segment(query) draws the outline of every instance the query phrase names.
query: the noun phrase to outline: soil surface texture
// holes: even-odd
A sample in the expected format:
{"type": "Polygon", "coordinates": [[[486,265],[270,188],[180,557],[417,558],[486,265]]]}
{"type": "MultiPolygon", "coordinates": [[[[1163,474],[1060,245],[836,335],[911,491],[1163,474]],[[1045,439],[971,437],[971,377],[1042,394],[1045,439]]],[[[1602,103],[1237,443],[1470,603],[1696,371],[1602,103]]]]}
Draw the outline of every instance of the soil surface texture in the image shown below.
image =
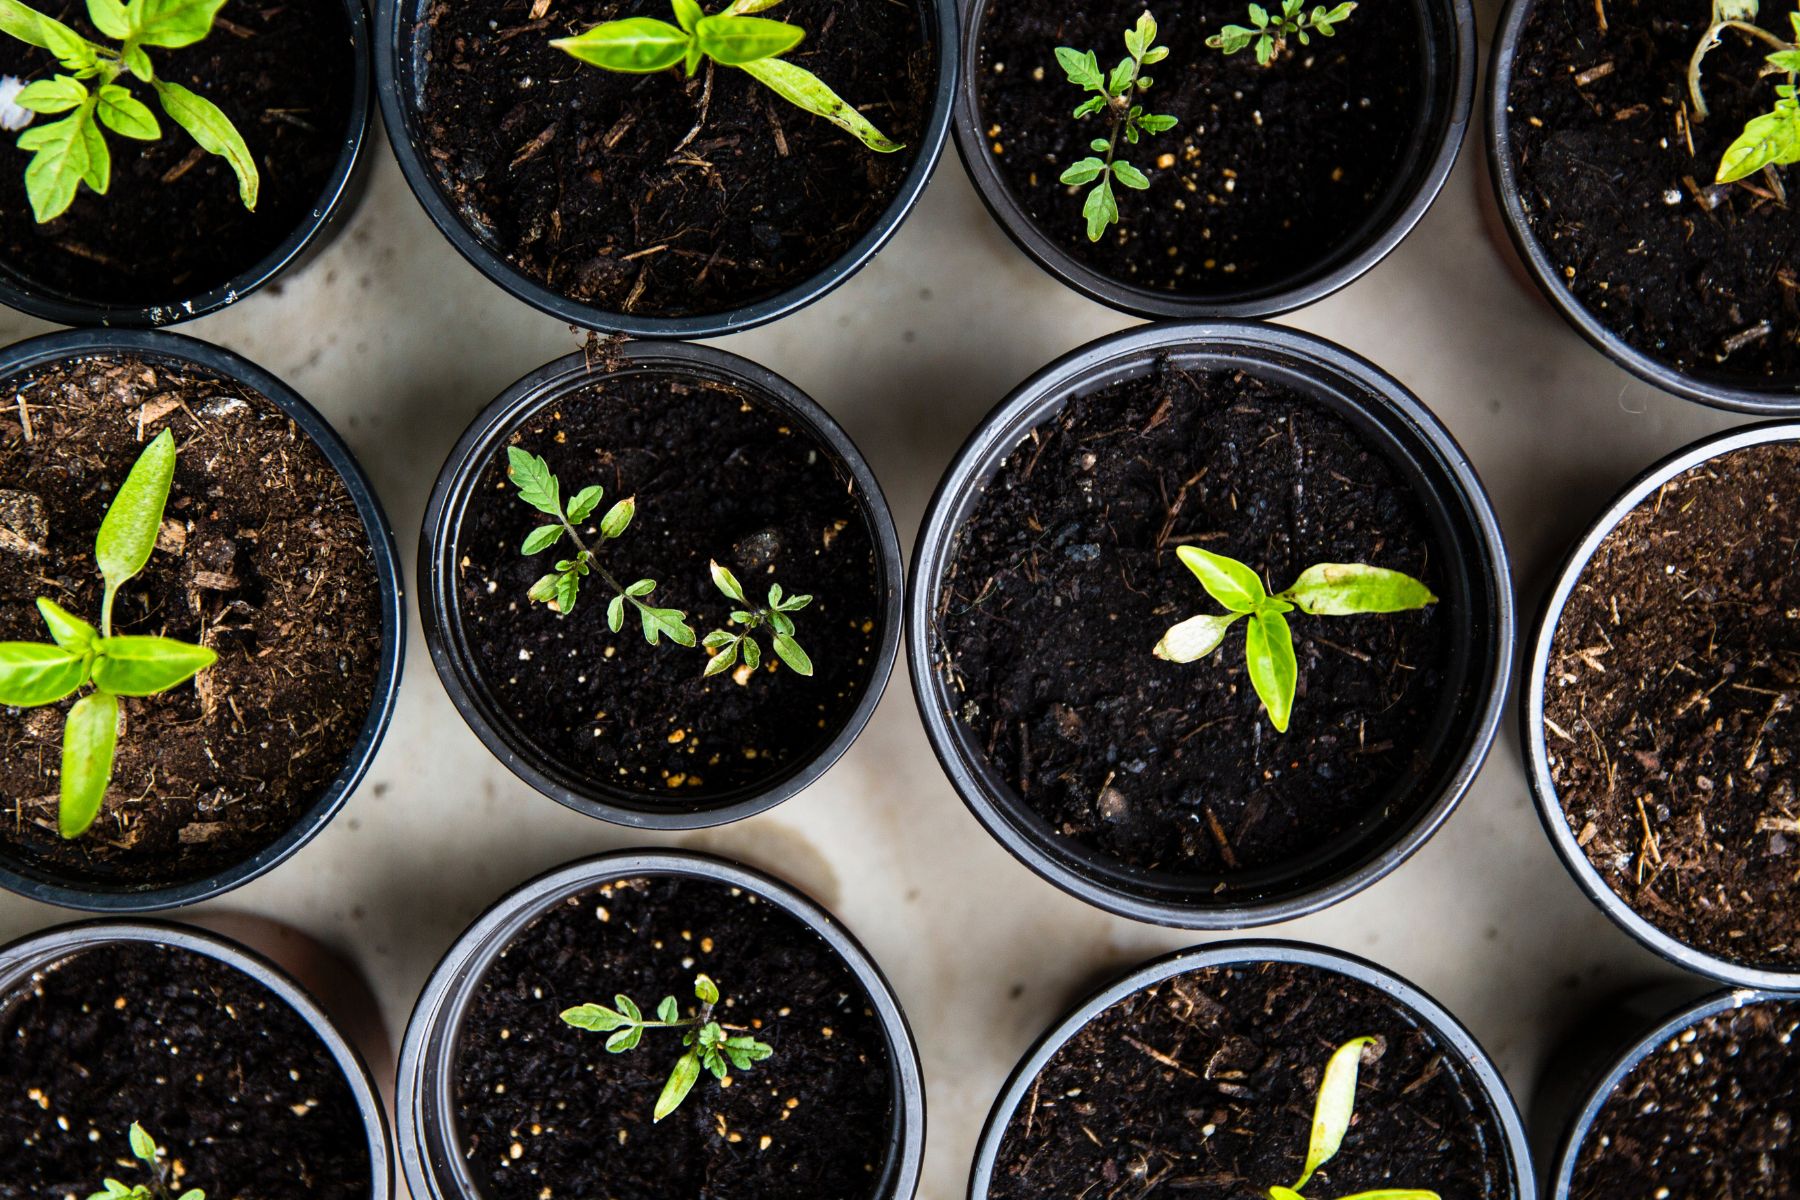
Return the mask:
{"type": "Polygon", "coordinates": [[[1793,886],[1800,862],[1800,519],[1792,500],[1800,491],[1800,443],[1770,443],[1724,454],[1673,479],[1626,517],[1601,543],[1570,596],[1555,632],[1544,693],[1545,734],[1550,772],[1570,830],[1608,886],[1649,922],[1687,945],[1736,963],[1788,968],[1800,963],[1800,913],[1793,886]]]}
{"type": "Polygon", "coordinates": [[[559,904],[528,927],[488,969],[464,1022],[456,1067],[458,1121],[467,1164],[487,1200],[536,1200],[544,1194],[630,1200],[706,1197],[852,1199],[873,1194],[886,1153],[892,1082],[885,1037],[859,981],[821,938],[767,900],[715,882],[662,876],[620,880],[559,904]],[[714,1018],[773,1047],[773,1056],[721,1082],[705,1071],[682,1105],[658,1123],[651,1111],[682,1049],[680,1031],[648,1029],[636,1049],[615,1055],[604,1050],[605,1037],[563,1023],[560,1012],[588,1001],[608,1005],[622,992],[649,1016],[663,996],[675,996],[686,1019],[695,1015],[694,978],[703,972],[715,981],[723,997],[714,1018]]]}
{"type": "Polygon", "coordinates": [[[261,394],[195,368],[134,355],[70,360],[5,381],[0,419],[0,640],[48,641],[34,599],[47,596],[81,618],[98,623],[103,587],[94,559],[94,536],[119,486],[148,441],[166,427],[178,438],[178,462],[160,540],[144,571],[120,589],[114,611],[114,632],[166,636],[214,648],[220,661],[190,683],[153,697],[126,700],[112,784],[97,822],[85,836],[66,843],[56,831],[63,720],[74,699],[37,709],[0,709],[0,847],[6,855],[76,879],[155,886],[191,879],[243,860],[286,832],[344,766],[371,707],[381,651],[379,586],[367,536],[345,484],[310,439],[261,394]]]}
{"type": "MultiPolygon", "coordinates": [[[[1784,204],[1762,174],[1733,185],[1713,185],[1721,156],[1752,116],[1771,111],[1776,80],[1759,75],[1770,46],[1730,30],[1704,60],[1703,93],[1712,115],[1697,121],[1686,78],[1689,59],[1708,24],[1709,5],[1681,0],[1536,0],[1521,33],[1508,100],[1513,160],[1530,229],[1573,296],[1611,332],[1664,366],[1729,381],[1800,380],[1800,174],[1790,166],[1779,173],[1788,199],[1784,204]]],[[[1791,6],[1764,4],[1759,23],[1785,38],[1792,38],[1791,6]]]]}

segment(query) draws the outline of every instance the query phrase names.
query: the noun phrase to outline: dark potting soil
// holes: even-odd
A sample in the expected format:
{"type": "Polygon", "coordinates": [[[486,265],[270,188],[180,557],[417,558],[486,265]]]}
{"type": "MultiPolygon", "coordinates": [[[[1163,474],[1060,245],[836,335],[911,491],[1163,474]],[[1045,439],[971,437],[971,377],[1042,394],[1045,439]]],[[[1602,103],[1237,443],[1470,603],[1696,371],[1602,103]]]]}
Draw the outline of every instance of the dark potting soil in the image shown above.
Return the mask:
{"type": "Polygon", "coordinates": [[[538,1200],[543,1195],[638,1200],[709,1197],[845,1200],[872,1195],[886,1153],[892,1082],[885,1037],[859,981],[823,940],[776,906],[740,889],[708,881],[661,876],[617,881],[558,905],[522,932],[486,972],[463,1025],[456,1066],[457,1118],[466,1161],[486,1200],[538,1200]],[[682,1105],[659,1123],[651,1113],[681,1049],[679,1032],[648,1030],[637,1049],[616,1055],[604,1051],[605,1036],[565,1025],[558,1013],[587,1001],[608,1004],[622,992],[649,1014],[664,995],[676,996],[685,1017],[694,1015],[693,979],[702,972],[714,979],[724,998],[715,1018],[772,1046],[773,1056],[721,1082],[705,1072],[682,1105]]]}
{"type": "Polygon", "coordinates": [[[1800,1058],[1792,1042],[1800,1025],[1800,1006],[1790,1002],[1759,1002],[1709,1017],[1672,1039],[1632,1069],[1602,1107],[1583,1142],[1569,1193],[1571,1200],[1609,1200],[1617,1196],[1653,1194],[1667,1200],[1786,1200],[1800,1192],[1800,1149],[1794,1134],[1793,1098],[1800,1089],[1800,1058]]]}
{"type": "Polygon", "coordinates": [[[254,980],[214,960],[182,950],[145,943],[116,943],[81,952],[36,975],[14,994],[0,999],[0,1146],[0,1200],[92,1195],[109,1176],[130,1185],[150,1182],[129,1153],[127,1130],[137,1121],[166,1148],[183,1188],[199,1188],[218,1200],[356,1200],[372,1193],[367,1140],[353,1093],[323,1043],[290,1007],[254,980]]]}
{"type": "MultiPolygon", "coordinates": [[[[1760,174],[1738,185],[1712,185],[1721,155],[1751,116],[1771,110],[1775,80],[1758,76],[1769,47],[1731,31],[1705,61],[1702,88],[1713,115],[1696,123],[1687,91],[1686,66],[1710,15],[1708,5],[1676,0],[1536,0],[1521,31],[1508,107],[1519,194],[1534,234],[1574,297],[1610,331],[1653,359],[1681,370],[1741,380],[1800,379],[1800,171],[1782,170],[1790,201],[1779,203],[1760,174]]],[[[1790,6],[1765,3],[1759,23],[1784,37],[1791,36],[1790,6]]]]}
{"type": "MultiPolygon", "coordinates": [[[[243,208],[235,175],[222,158],[200,152],[192,138],[162,112],[148,86],[122,79],[155,113],[164,132],[152,143],[109,134],[113,177],[108,194],[100,197],[83,186],[69,212],[44,226],[34,223],[22,176],[31,156],[5,137],[6,168],[0,170],[0,260],[6,272],[61,295],[118,303],[165,305],[221,285],[265,257],[306,220],[330,179],[352,124],[354,61],[342,0],[232,0],[221,12],[212,34],[191,48],[149,50],[159,78],[182,84],[218,104],[241,132],[260,170],[261,188],[256,212],[243,208]]],[[[53,75],[57,66],[47,53],[7,37],[0,40],[0,74],[31,80],[53,75]]],[[[95,33],[79,0],[53,0],[35,6],[102,44],[115,44],[95,33]]]]}
{"type": "Polygon", "coordinates": [[[739,69],[702,68],[692,80],[673,70],[650,75],[619,75],[581,64],[549,43],[606,21],[640,15],[672,21],[668,0],[433,0],[426,6],[429,44],[419,136],[442,191],[481,238],[517,269],[565,297],[618,312],[669,317],[713,313],[745,305],[799,284],[823,269],[871,229],[898,193],[923,135],[937,68],[915,0],[791,0],[761,15],[803,27],[808,38],[785,58],[815,73],[886,135],[910,148],[890,154],[874,153],[848,133],[783,101],[739,69]]]}
{"type": "Polygon", "coordinates": [[[1792,499],[1800,492],[1800,444],[1774,443],[1723,454],[1673,479],[1626,517],[1600,544],[1568,599],[1553,640],[1544,697],[1545,735],[1551,775],[1570,830],[1608,886],[1649,922],[1684,943],[1739,964],[1791,967],[1800,961],[1794,879],[1800,865],[1800,530],[1792,499]]]}
{"type": "Polygon", "coordinates": [[[307,436],[261,394],[194,368],[133,356],[70,360],[5,381],[0,419],[0,640],[48,641],[34,599],[46,595],[82,618],[97,622],[103,588],[92,554],[99,523],[146,441],[167,427],[180,447],[161,540],[144,571],[117,594],[115,632],[167,636],[212,647],[221,659],[192,682],[157,696],[123,701],[124,723],[106,804],[90,833],[67,843],[55,832],[63,721],[72,700],[37,709],[0,709],[0,848],[43,869],[85,878],[157,885],[193,878],[246,858],[288,830],[343,766],[370,708],[380,654],[379,588],[366,534],[343,481],[307,436]]]}
{"type": "Polygon", "coordinates": [[[989,1195],[995,1200],[1165,1192],[1190,1200],[1241,1200],[1296,1181],[1304,1164],[1315,1099],[1325,1064],[1337,1047],[1359,1036],[1377,1036],[1359,1070],[1354,1120],[1338,1154],[1319,1171],[1308,1191],[1337,1196],[1377,1188],[1430,1188],[1447,1200],[1499,1200],[1512,1194],[1502,1128],[1461,1055],[1409,1012],[1374,989],[1333,972],[1285,963],[1193,970],[1131,995],[1101,1012],[1054,1054],[1009,1122],[998,1154],[989,1195]]]}
{"type": "Polygon", "coordinates": [[[714,559],[734,570],[752,601],[763,602],[772,583],[815,599],[795,615],[796,638],[814,663],[815,675],[804,678],[778,663],[765,629],[754,634],[764,652],[759,673],[743,666],[703,679],[708,653],[669,642],[648,646],[632,609],[620,634],[610,633],[605,617],[610,594],[597,574],[586,581],[575,611],[565,617],[526,598],[531,586],[569,546],[528,558],[519,553],[524,538],[543,521],[507,479],[505,454],[496,455],[479,481],[458,534],[459,611],[479,677],[520,733],[569,771],[639,796],[690,805],[777,778],[835,738],[870,683],[879,635],[880,604],[872,539],[861,496],[832,452],[797,424],[737,389],[694,377],[639,372],[603,378],[558,401],[522,425],[512,443],[546,458],[568,497],[591,483],[603,486],[607,497],[582,529],[605,567],[625,583],[648,577],[659,582],[650,602],[683,610],[698,636],[727,626],[735,605],[712,585],[707,563],[714,559]],[[592,532],[613,502],[635,495],[636,516],[623,538],[602,544],[592,532]]]}
{"type": "Polygon", "coordinates": [[[1386,616],[1291,618],[1300,681],[1289,733],[1275,733],[1247,679],[1241,632],[1202,661],[1178,666],[1153,657],[1152,649],[1170,624],[1218,608],[1175,554],[1179,544],[1195,544],[1249,563],[1277,591],[1315,562],[1365,562],[1414,574],[1438,592],[1432,565],[1441,558],[1416,497],[1391,467],[1344,421],[1298,391],[1236,373],[1189,374],[1163,361],[1152,374],[1077,398],[1030,434],[1000,467],[962,530],[937,611],[939,669],[950,681],[956,714],[1008,784],[1053,827],[1080,844],[1140,868],[1230,876],[1326,848],[1356,823],[1373,818],[1428,765],[1428,747],[1441,715],[1450,621],[1440,608],[1386,616]]]}
{"type": "Polygon", "coordinates": [[[1204,44],[1223,24],[1247,22],[1243,0],[1182,0],[1153,7],[1171,57],[1147,71],[1154,83],[1144,100],[1147,111],[1177,116],[1177,127],[1121,149],[1152,181],[1146,192],[1114,187],[1122,217],[1096,244],[1088,241],[1082,209],[1089,188],[1060,184],[1063,169],[1090,154],[1089,141],[1111,134],[1102,115],[1075,121],[1071,115],[1084,96],[1055,61],[1057,46],[1095,51],[1107,71],[1125,55],[1123,35],[1145,8],[1141,0],[1110,0],[1074,5],[1035,0],[992,0],[984,26],[979,71],[981,133],[1009,186],[1041,231],[1076,260],[1118,281],[1149,289],[1199,295],[1277,285],[1324,262],[1388,201],[1422,117],[1424,34],[1413,5],[1395,0],[1364,4],[1340,26],[1337,36],[1291,47],[1272,67],[1259,67],[1249,50],[1228,58],[1204,44]]]}

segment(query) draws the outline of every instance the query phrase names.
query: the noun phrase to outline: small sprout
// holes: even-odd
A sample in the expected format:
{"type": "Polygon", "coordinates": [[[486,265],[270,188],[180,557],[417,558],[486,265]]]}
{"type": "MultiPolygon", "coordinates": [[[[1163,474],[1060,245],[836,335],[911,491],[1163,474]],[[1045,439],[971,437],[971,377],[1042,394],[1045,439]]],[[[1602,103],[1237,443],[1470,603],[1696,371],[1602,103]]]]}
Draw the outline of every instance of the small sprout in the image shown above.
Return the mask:
{"type": "Polygon", "coordinates": [[[1699,121],[1710,115],[1700,82],[1704,57],[1721,43],[1722,35],[1728,28],[1774,47],[1765,60],[1773,69],[1764,73],[1784,75],[1786,81],[1775,86],[1776,99],[1771,111],[1749,118],[1737,139],[1724,151],[1716,172],[1716,183],[1735,182],[1763,170],[1778,198],[1785,199],[1785,190],[1775,168],[1800,162],[1800,93],[1796,93],[1800,72],[1800,10],[1789,16],[1794,32],[1793,42],[1785,41],[1755,23],[1759,10],[1758,0],[1712,0],[1711,20],[1691,57],[1688,72],[1689,90],[1699,121]]]}
{"type": "Polygon", "coordinates": [[[65,720],[60,789],[59,829],[65,840],[80,837],[94,823],[110,783],[120,719],[119,698],[153,696],[179,686],[218,661],[214,650],[158,636],[113,636],[111,615],[118,590],[145,567],[155,546],[176,465],[177,451],[172,433],[165,429],[142,451],[104,517],[95,540],[95,561],[105,581],[99,630],[45,597],[36,602],[52,643],[0,642],[0,707],[38,707],[60,702],[90,682],[96,689],[75,702],[65,720]]]}
{"type": "MultiPolygon", "coordinates": [[[[261,183],[256,163],[239,131],[216,104],[178,83],[157,78],[147,47],[175,49],[196,45],[209,35],[224,0],[86,0],[89,19],[102,34],[121,43],[116,47],[91,42],[60,21],[40,13],[18,0],[0,0],[0,33],[50,52],[66,72],[34,81],[9,98],[10,105],[31,115],[71,114],[58,121],[26,128],[16,144],[34,155],[25,170],[26,189],[37,223],[47,223],[66,212],[83,183],[98,195],[108,193],[111,180],[111,154],[104,130],[135,140],[155,141],[163,132],[152,110],[130,92],[128,81],[149,85],[165,115],[189,133],[201,150],[224,158],[237,176],[242,204],[254,211],[261,183]]],[[[25,128],[8,118],[5,128],[25,128]]]]}
{"type": "MultiPolygon", "coordinates": [[[[1352,1121],[1359,1068],[1365,1050],[1377,1044],[1377,1038],[1365,1036],[1346,1042],[1335,1050],[1325,1068],[1316,1099],[1307,1152],[1301,1175],[1292,1186],[1269,1186],[1265,1193],[1269,1200],[1306,1200],[1301,1193],[1317,1171],[1338,1153],[1352,1121]]],[[[1438,1193],[1427,1189],[1382,1188],[1355,1193],[1339,1200],[1440,1200],[1438,1193]]]]}
{"type": "Polygon", "coordinates": [[[691,78],[703,62],[744,71],[787,101],[848,131],[871,150],[888,154],[905,148],[888,138],[814,74],[779,57],[797,47],[806,35],[799,26],[749,15],[777,7],[783,0],[735,0],[719,13],[707,15],[696,0],[670,0],[677,25],[645,16],[605,22],[573,37],[554,40],[550,44],[583,62],[612,72],[648,74],[681,65],[691,78]]]}
{"type": "Polygon", "coordinates": [[[1321,5],[1315,6],[1310,13],[1303,12],[1304,0],[1282,0],[1279,13],[1272,14],[1260,4],[1253,3],[1248,6],[1250,27],[1228,24],[1206,41],[1207,47],[1219,50],[1229,57],[1254,44],[1258,65],[1269,66],[1287,49],[1289,37],[1295,37],[1301,45],[1309,45],[1311,32],[1326,37],[1336,36],[1335,26],[1350,16],[1357,6],[1354,0],[1347,0],[1328,9],[1321,5]]]}
{"type": "Polygon", "coordinates": [[[743,588],[732,572],[715,561],[710,564],[713,583],[726,596],[744,607],[729,614],[731,623],[745,627],[740,634],[722,628],[709,633],[702,643],[712,655],[704,671],[704,676],[716,675],[733,667],[741,652],[744,663],[753,671],[761,666],[761,649],[752,632],[767,625],[772,630],[771,641],[776,655],[800,676],[813,675],[813,663],[794,637],[795,626],[790,614],[806,607],[814,598],[810,595],[785,595],[780,583],[770,584],[766,605],[755,605],[748,601],[743,588]]]}
{"type": "Polygon", "coordinates": [[[1083,207],[1089,241],[1098,242],[1108,227],[1119,221],[1119,212],[1112,186],[1114,180],[1131,190],[1147,190],[1151,181],[1139,168],[1118,158],[1120,137],[1135,146],[1142,136],[1162,133],[1179,123],[1174,116],[1151,114],[1134,100],[1152,86],[1152,79],[1141,74],[1142,68],[1168,58],[1168,47],[1154,45],[1159,27],[1147,9],[1124,37],[1129,54],[1109,73],[1103,73],[1094,51],[1080,52],[1066,46],[1054,51],[1070,82],[1093,94],[1072,113],[1078,121],[1105,111],[1110,124],[1109,137],[1092,139],[1090,149],[1106,157],[1089,156],[1074,163],[1061,174],[1060,183],[1077,187],[1094,181],[1083,207]]]}
{"type": "Polygon", "coordinates": [[[564,1023],[592,1032],[610,1033],[604,1045],[609,1053],[623,1053],[636,1048],[648,1028],[686,1029],[681,1042],[687,1048],[675,1064],[653,1110],[653,1122],[660,1122],[680,1105],[693,1088],[703,1068],[722,1081],[731,1066],[743,1071],[772,1056],[774,1048],[751,1037],[739,1026],[725,1026],[712,1018],[721,995],[714,981],[704,974],[696,976],[694,990],[700,1007],[690,1016],[684,1018],[674,995],[665,996],[657,1007],[655,1019],[646,1019],[637,1005],[624,994],[614,996],[614,1008],[588,1002],[561,1013],[564,1023]]]}
{"type": "Polygon", "coordinates": [[[103,1190],[90,1195],[88,1200],[205,1200],[204,1190],[192,1188],[177,1192],[173,1165],[167,1161],[167,1150],[158,1146],[152,1136],[135,1122],[129,1128],[128,1138],[132,1156],[144,1165],[150,1176],[149,1184],[128,1185],[114,1178],[103,1180],[103,1190]]]}
{"type": "Polygon", "coordinates": [[[1361,564],[1320,563],[1306,569],[1285,591],[1270,596],[1257,572],[1239,561],[1194,546],[1181,546],[1176,553],[1211,596],[1230,611],[1225,615],[1198,615],[1169,628],[1153,650],[1157,657],[1180,664],[1195,661],[1217,650],[1235,621],[1247,616],[1246,651],[1249,678],[1276,730],[1287,731],[1297,684],[1298,667],[1286,614],[1297,608],[1308,615],[1329,616],[1388,613],[1420,609],[1438,601],[1422,582],[1399,572],[1361,564]]]}

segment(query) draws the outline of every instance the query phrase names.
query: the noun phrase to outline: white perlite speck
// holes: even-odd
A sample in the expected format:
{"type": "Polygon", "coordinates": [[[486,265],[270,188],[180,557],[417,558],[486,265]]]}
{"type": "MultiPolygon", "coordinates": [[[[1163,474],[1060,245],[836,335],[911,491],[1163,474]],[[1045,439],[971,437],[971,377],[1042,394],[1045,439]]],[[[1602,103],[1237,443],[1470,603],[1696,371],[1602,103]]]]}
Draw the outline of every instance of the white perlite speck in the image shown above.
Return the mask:
{"type": "Polygon", "coordinates": [[[26,85],[24,81],[14,76],[8,75],[0,78],[0,130],[12,132],[23,130],[34,121],[36,113],[17,105],[16,98],[26,85]]]}

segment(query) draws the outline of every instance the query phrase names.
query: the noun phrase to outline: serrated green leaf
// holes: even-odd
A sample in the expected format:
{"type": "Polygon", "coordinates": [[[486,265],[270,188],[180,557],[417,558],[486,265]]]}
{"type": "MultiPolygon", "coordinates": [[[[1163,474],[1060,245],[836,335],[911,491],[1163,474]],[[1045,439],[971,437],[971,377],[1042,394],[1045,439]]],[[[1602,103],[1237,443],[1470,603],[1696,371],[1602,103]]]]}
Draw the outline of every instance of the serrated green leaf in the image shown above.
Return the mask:
{"type": "Polygon", "coordinates": [[[1083,52],[1067,47],[1057,47],[1054,52],[1058,62],[1064,70],[1070,82],[1090,90],[1102,90],[1103,79],[1096,55],[1091,51],[1083,52]]]}
{"type": "Polygon", "coordinates": [[[143,449],[109,507],[96,537],[96,562],[111,593],[142,571],[155,547],[176,465],[177,449],[172,432],[165,428],[143,449]]]}
{"type": "Polygon", "coordinates": [[[1250,681],[1262,702],[1272,724],[1279,732],[1286,732],[1289,725],[1297,682],[1298,667],[1292,644],[1291,631],[1285,618],[1278,612],[1263,610],[1252,614],[1246,636],[1246,655],[1250,681]]]}
{"type": "Polygon", "coordinates": [[[90,154],[91,142],[85,129],[92,122],[92,103],[85,102],[71,115],[58,122],[34,125],[22,133],[17,142],[19,148],[34,153],[24,172],[27,193],[37,224],[46,223],[62,215],[73,202],[81,184],[91,172],[90,154]]]}
{"type": "Polygon", "coordinates": [[[634,516],[636,506],[634,497],[628,497],[617,502],[610,508],[602,519],[600,528],[602,537],[609,540],[619,538],[630,525],[634,516]]]}
{"type": "Polygon", "coordinates": [[[592,485],[582,489],[573,497],[568,506],[567,517],[570,523],[577,524],[586,519],[598,506],[604,495],[604,489],[598,485],[592,485]]]}
{"type": "Polygon", "coordinates": [[[712,580],[716,588],[725,595],[741,603],[748,603],[741,585],[734,574],[716,561],[709,561],[709,568],[712,580]]]}
{"type": "Polygon", "coordinates": [[[1376,1038],[1365,1036],[1344,1043],[1334,1051],[1324,1070],[1315,1102],[1307,1153],[1302,1173],[1292,1190],[1301,1191],[1315,1172],[1337,1153],[1348,1130],[1354,1113],[1356,1087],[1361,1058],[1365,1048],[1374,1044],[1376,1038]]]}
{"type": "Polygon", "coordinates": [[[54,642],[63,649],[78,654],[86,654],[100,634],[94,626],[68,612],[52,600],[40,597],[37,601],[37,606],[54,642]]]}
{"type": "Polygon", "coordinates": [[[1118,209],[1111,189],[1110,176],[1103,176],[1090,191],[1082,211],[1087,223],[1087,235],[1092,243],[1099,241],[1109,226],[1118,220],[1118,209]]]}
{"type": "Polygon", "coordinates": [[[678,1060],[655,1105],[653,1112],[653,1122],[659,1122],[675,1110],[691,1091],[700,1074],[700,1061],[698,1053],[690,1050],[678,1060]]]}
{"type": "Polygon", "coordinates": [[[76,702],[66,718],[63,738],[59,816],[59,832],[64,839],[74,839],[85,833],[99,814],[110,780],[118,733],[119,703],[115,696],[99,692],[89,694],[76,702]]]}
{"type": "Polygon", "coordinates": [[[891,140],[812,73],[781,58],[770,57],[743,64],[740,68],[793,105],[828,121],[853,135],[867,147],[879,153],[893,153],[905,149],[905,145],[891,140]]]}
{"type": "Polygon", "coordinates": [[[564,1011],[559,1015],[566,1024],[592,1032],[610,1032],[629,1023],[621,1014],[604,1006],[592,1003],[587,1003],[564,1011]]]}
{"type": "Polygon", "coordinates": [[[1221,28],[1220,32],[1208,38],[1206,43],[1209,47],[1220,50],[1227,55],[1233,55],[1247,48],[1257,37],[1257,31],[1251,28],[1228,23],[1221,28]]]}
{"type": "Polygon", "coordinates": [[[1177,547],[1177,557],[1196,577],[1210,596],[1232,612],[1252,612],[1267,595],[1262,579],[1247,565],[1236,560],[1195,546],[1177,547]]]}
{"type": "Polygon", "coordinates": [[[188,133],[202,150],[222,158],[231,166],[238,180],[240,199],[247,210],[255,211],[260,191],[260,175],[254,159],[237,128],[215,103],[178,84],[154,79],[152,83],[164,112],[188,133]]]}
{"type": "Polygon", "coordinates": [[[1211,654],[1224,640],[1232,624],[1243,617],[1244,613],[1233,613],[1226,615],[1201,614],[1169,627],[1152,651],[1157,658],[1176,663],[1192,662],[1211,654]]]}
{"type": "Polygon", "coordinates": [[[681,62],[688,52],[693,36],[677,26],[649,17],[633,17],[598,25],[574,37],[552,40],[551,45],[581,61],[613,72],[647,74],[665,70],[681,62]]]}
{"type": "Polygon", "coordinates": [[[1437,602],[1437,598],[1421,581],[1400,572],[1363,564],[1320,563],[1309,567],[1280,596],[1310,615],[1335,616],[1375,613],[1390,613],[1420,609],[1437,602]]]}
{"type": "Polygon", "coordinates": [[[773,648],[778,657],[797,674],[810,677],[813,673],[813,663],[797,642],[789,635],[777,632],[772,639],[773,648]]]}
{"type": "Polygon", "coordinates": [[[140,697],[158,694],[176,687],[216,663],[218,655],[212,649],[167,638],[150,636],[123,636],[100,639],[95,645],[96,655],[91,670],[93,682],[103,691],[120,696],[140,697]]]}
{"type": "Polygon", "coordinates": [[[563,515],[560,500],[560,483],[544,459],[517,446],[508,446],[508,476],[518,490],[520,499],[540,511],[559,518],[563,515]]]}
{"type": "Polygon", "coordinates": [[[640,603],[638,607],[643,632],[647,642],[653,646],[658,645],[661,637],[666,636],[681,646],[692,647],[696,644],[696,633],[685,621],[685,611],[669,608],[659,608],[640,603]]]}

